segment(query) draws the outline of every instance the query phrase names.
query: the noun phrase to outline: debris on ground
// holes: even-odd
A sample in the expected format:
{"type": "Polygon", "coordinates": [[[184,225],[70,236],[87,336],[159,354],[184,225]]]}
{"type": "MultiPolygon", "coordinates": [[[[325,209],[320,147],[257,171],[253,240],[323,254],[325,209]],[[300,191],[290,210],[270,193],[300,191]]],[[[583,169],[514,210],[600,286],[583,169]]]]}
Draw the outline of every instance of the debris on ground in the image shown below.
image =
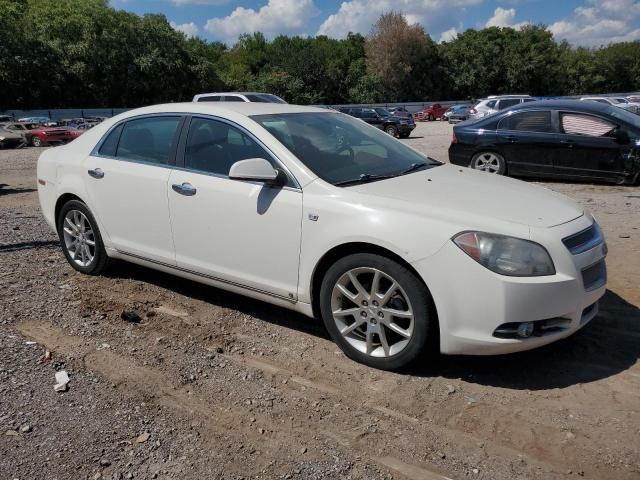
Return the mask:
{"type": "Polygon", "coordinates": [[[68,375],[65,370],[61,370],[55,373],[55,377],[56,381],[56,385],[54,385],[54,390],[57,392],[65,392],[68,388],[68,384],[70,380],[68,375]]]}
{"type": "Polygon", "coordinates": [[[138,443],[143,443],[147,441],[150,437],[150,435],[148,432],[144,432],[136,438],[135,442],[138,443]]]}
{"type": "Polygon", "coordinates": [[[139,323],[143,320],[142,319],[138,313],[134,311],[130,310],[131,311],[124,310],[121,314],[121,319],[122,319],[127,322],[132,323],[139,323]]]}

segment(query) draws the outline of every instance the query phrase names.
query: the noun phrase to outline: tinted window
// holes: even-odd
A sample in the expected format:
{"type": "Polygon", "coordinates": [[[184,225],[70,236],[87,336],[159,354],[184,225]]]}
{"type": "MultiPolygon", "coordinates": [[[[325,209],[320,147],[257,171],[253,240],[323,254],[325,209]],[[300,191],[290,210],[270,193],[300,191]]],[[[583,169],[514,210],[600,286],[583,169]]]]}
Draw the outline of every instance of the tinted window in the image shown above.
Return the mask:
{"type": "Polygon", "coordinates": [[[520,99],[503,99],[499,101],[499,109],[503,109],[516,105],[520,103],[520,99]]]}
{"type": "Polygon", "coordinates": [[[605,136],[615,129],[616,125],[602,118],[586,114],[572,113],[561,113],[561,128],[563,133],[577,135],[582,135],[596,137],[605,136]]]}
{"type": "Polygon", "coordinates": [[[198,98],[198,102],[216,102],[221,101],[221,96],[217,95],[215,96],[210,96],[202,97],[198,98]]]}
{"type": "MultiPolygon", "coordinates": [[[[376,112],[372,109],[362,109],[362,118],[377,118],[377,116],[376,112]]],[[[394,113],[398,112],[397,109],[394,113]]]]}
{"type": "Polygon", "coordinates": [[[252,139],[239,129],[226,123],[210,119],[194,118],[191,122],[188,134],[185,155],[185,168],[227,176],[231,167],[236,161],[252,158],[262,158],[270,160],[270,155],[252,139]]]}
{"type": "Polygon", "coordinates": [[[535,99],[531,98],[524,98],[522,101],[523,103],[536,101],[535,99]]]}
{"type": "Polygon", "coordinates": [[[498,128],[502,129],[523,131],[536,132],[542,132],[549,133],[553,132],[551,121],[551,111],[532,111],[530,112],[523,112],[510,115],[501,120],[498,128]]]}
{"type": "Polygon", "coordinates": [[[250,102],[268,103],[272,103],[270,99],[257,95],[251,94],[247,94],[246,97],[250,102]]]}
{"type": "Polygon", "coordinates": [[[495,106],[497,102],[496,100],[491,100],[493,101],[490,101],[485,105],[489,108],[495,108],[495,106]]]}
{"type": "Polygon", "coordinates": [[[124,126],[117,149],[117,157],[159,164],[168,164],[172,146],[177,139],[176,131],[181,117],[152,117],[129,121],[124,126]]]}
{"type": "Polygon", "coordinates": [[[112,130],[104,141],[102,145],[99,150],[100,155],[112,156],[116,156],[116,151],[122,130],[124,124],[121,124],[112,130]]]}
{"type": "Polygon", "coordinates": [[[230,96],[226,95],[225,97],[224,95],[224,101],[227,102],[244,102],[244,101],[241,97],[237,96],[230,96]]]}

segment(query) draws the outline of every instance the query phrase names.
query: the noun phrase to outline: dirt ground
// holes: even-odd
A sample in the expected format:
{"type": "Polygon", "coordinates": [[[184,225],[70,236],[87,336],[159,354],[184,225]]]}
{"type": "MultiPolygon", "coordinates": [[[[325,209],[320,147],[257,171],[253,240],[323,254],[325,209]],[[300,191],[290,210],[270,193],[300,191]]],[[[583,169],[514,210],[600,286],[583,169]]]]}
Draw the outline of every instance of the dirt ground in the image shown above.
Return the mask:
{"type": "MultiPolygon", "coordinates": [[[[497,357],[441,357],[402,374],[377,371],[347,360],[329,339],[321,323],[269,305],[136,266],[120,263],[105,276],[91,277],[75,273],[65,261],[56,238],[41,218],[37,200],[35,169],[39,149],[0,150],[0,262],[0,479],[127,479],[131,478],[230,479],[479,479],[490,480],[583,478],[612,480],[640,479],[640,189],[633,187],[552,182],[544,186],[571,196],[595,214],[606,234],[609,247],[609,289],[601,304],[601,314],[573,337],[533,352],[497,357]],[[71,377],[67,392],[54,392],[55,371],[65,369],[71,377]],[[137,324],[123,321],[122,310],[137,312],[143,320],[137,324]],[[46,350],[53,352],[49,361],[43,358],[46,350]]],[[[452,128],[443,122],[421,124],[407,142],[444,161],[452,128]]]]}

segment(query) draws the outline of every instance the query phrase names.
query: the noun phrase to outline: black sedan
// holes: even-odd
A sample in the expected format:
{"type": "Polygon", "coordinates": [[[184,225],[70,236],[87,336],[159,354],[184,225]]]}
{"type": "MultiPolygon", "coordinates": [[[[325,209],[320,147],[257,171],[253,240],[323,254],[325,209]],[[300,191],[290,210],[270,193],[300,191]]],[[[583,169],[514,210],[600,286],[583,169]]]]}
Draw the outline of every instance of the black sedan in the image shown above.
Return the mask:
{"type": "Polygon", "coordinates": [[[615,107],[593,102],[566,101],[542,101],[525,103],[477,120],[464,122],[455,126],[449,153],[450,163],[502,175],[547,177],[608,181],[633,184],[640,178],[640,116],[615,107]]]}

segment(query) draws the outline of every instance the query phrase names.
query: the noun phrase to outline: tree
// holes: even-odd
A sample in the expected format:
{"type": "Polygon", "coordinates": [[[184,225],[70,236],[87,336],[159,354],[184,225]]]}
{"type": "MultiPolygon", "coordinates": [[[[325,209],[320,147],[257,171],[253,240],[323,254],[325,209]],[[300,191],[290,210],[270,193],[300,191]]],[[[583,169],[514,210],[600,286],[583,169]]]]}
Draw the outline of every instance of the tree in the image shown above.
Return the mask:
{"type": "Polygon", "coordinates": [[[418,24],[409,25],[405,17],[399,13],[391,12],[381,16],[374,26],[366,41],[365,48],[367,70],[369,74],[380,79],[385,97],[388,101],[403,101],[438,97],[441,91],[442,79],[440,75],[440,64],[437,46],[418,24]]]}

